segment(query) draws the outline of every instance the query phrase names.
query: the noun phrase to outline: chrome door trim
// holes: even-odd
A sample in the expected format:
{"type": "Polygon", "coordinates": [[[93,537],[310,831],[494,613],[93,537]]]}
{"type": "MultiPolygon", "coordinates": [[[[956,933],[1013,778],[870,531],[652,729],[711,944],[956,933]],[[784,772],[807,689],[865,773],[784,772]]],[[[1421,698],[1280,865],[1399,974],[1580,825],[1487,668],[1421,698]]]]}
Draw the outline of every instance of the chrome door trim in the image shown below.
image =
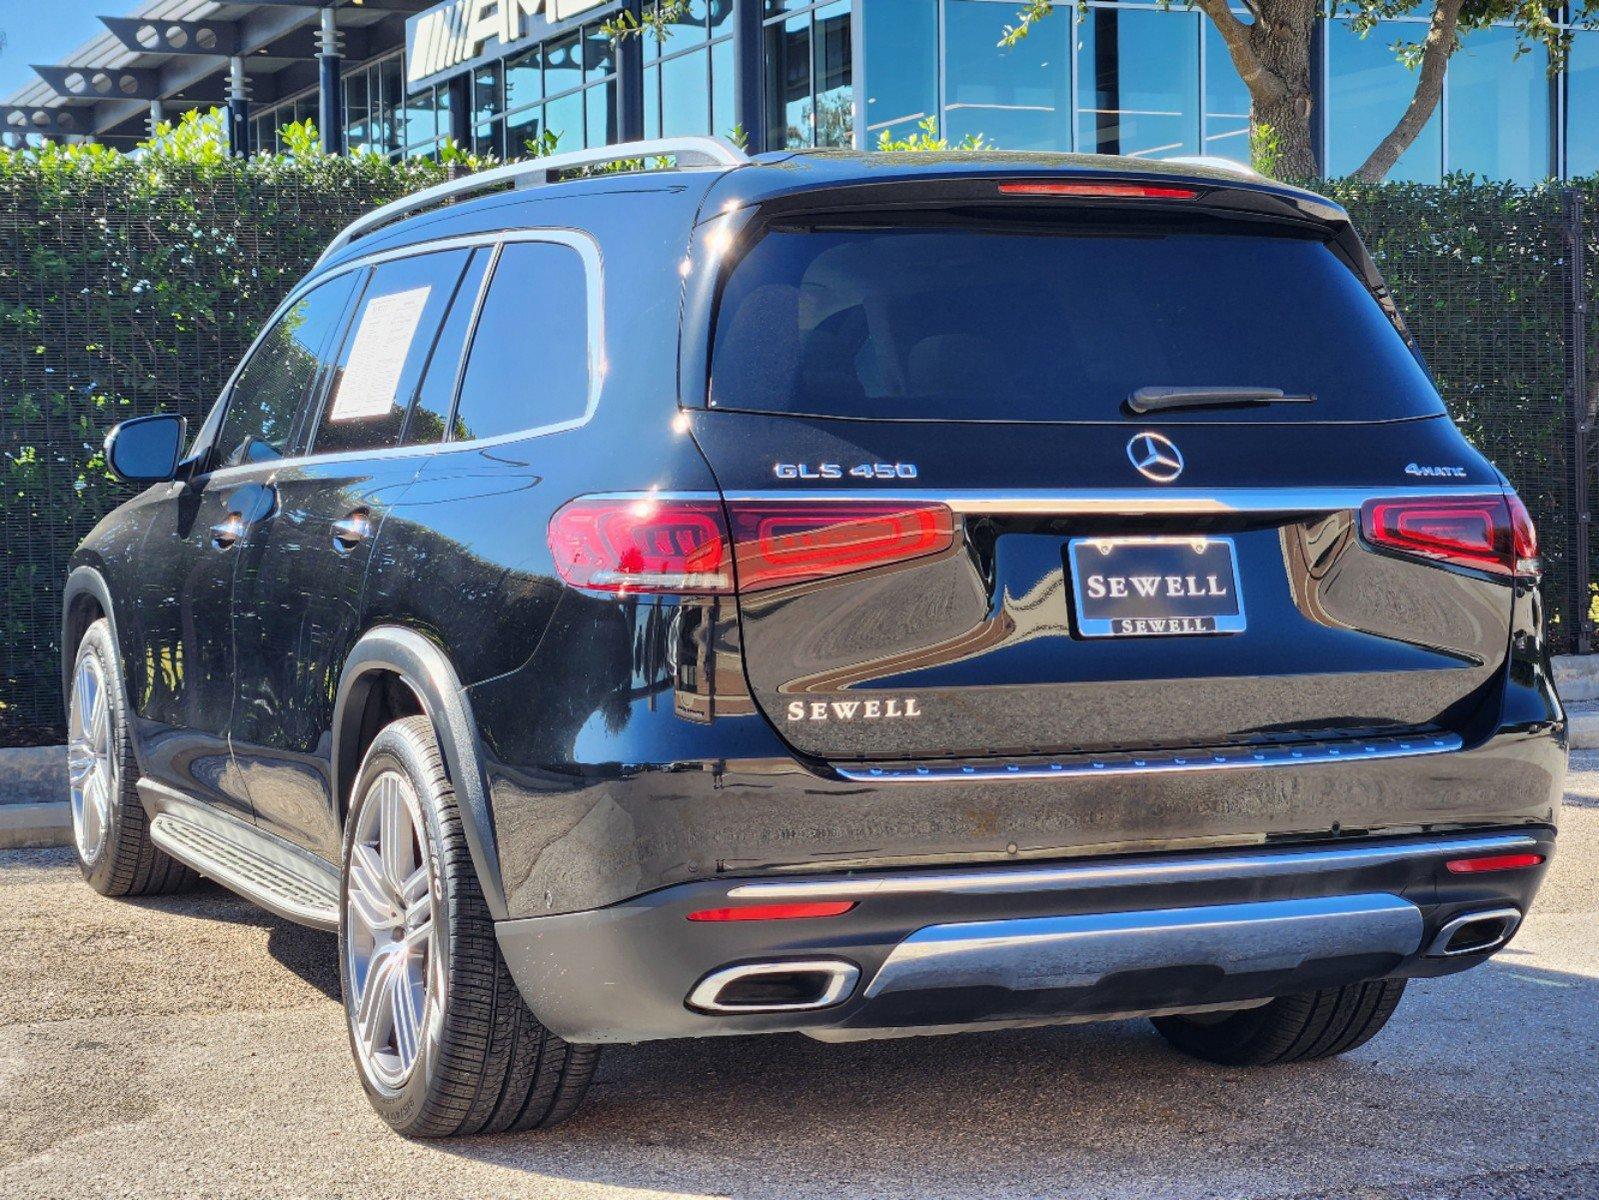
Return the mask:
{"type": "Polygon", "coordinates": [[[1539,843],[1530,835],[1506,834],[1420,839],[1296,850],[1212,853],[1057,864],[1034,867],[995,867],[950,871],[935,870],[736,884],[727,891],[728,897],[742,900],[837,899],[916,894],[989,894],[1086,890],[1166,884],[1266,879],[1299,874],[1324,873],[1388,866],[1413,860],[1523,852],[1536,849],[1539,843]]]}

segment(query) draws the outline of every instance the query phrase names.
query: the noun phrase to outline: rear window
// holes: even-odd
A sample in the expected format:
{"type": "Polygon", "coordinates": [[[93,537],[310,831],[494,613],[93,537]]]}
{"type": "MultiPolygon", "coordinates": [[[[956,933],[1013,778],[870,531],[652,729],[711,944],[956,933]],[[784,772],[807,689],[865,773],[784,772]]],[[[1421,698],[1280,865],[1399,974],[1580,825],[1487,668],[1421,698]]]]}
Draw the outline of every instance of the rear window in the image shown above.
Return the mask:
{"type": "Polygon", "coordinates": [[[1271,231],[1217,232],[1109,226],[1068,232],[941,227],[811,228],[772,227],[747,252],[725,281],[714,325],[710,401],[717,408],[879,419],[1082,421],[1126,419],[1128,396],[1142,388],[1272,388],[1312,403],[1192,408],[1152,415],[1162,420],[1366,421],[1428,415],[1444,411],[1430,380],[1368,291],[1321,240],[1271,231]]]}

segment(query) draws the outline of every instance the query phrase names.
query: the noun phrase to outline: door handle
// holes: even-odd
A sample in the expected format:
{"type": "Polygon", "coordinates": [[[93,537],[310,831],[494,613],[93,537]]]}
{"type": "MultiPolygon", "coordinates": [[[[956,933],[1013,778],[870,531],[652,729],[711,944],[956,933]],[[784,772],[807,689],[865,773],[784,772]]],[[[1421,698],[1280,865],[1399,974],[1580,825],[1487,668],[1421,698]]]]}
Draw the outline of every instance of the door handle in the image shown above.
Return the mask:
{"type": "Polygon", "coordinates": [[[241,513],[232,512],[221,522],[210,527],[213,549],[226,550],[234,545],[245,530],[245,523],[241,513]]]}
{"type": "Polygon", "coordinates": [[[332,522],[332,538],[335,551],[342,553],[348,553],[352,551],[372,533],[372,527],[369,510],[357,509],[345,517],[332,522]]]}

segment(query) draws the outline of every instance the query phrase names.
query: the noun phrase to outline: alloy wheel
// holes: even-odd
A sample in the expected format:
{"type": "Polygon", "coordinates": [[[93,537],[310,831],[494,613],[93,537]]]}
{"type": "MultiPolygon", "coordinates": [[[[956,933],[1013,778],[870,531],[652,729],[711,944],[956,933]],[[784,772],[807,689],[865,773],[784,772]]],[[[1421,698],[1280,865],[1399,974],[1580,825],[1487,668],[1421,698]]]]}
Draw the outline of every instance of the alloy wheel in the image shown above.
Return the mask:
{"type": "Polygon", "coordinates": [[[345,967],[352,995],[346,999],[356,1050],[368,1079],[381,1088],[397,1092],[409,1077],[425,1043],[436,1039],[444,995],[443,958],[438,949],[434,916],[434,886],[416,793],[407,778],[391,769],[373,779],[358,812],[350,848],[345,900],[345,967]]]}
{"type": "Polygon", "coordinates": [[[72,827],[79,856],[86,865],[93,865],[103,850],[111,821],[111,807],[118,780],[109,693],[99,659],[92,653],[83,655],[74,676],[69,715],[68,765],[72,827]]]}

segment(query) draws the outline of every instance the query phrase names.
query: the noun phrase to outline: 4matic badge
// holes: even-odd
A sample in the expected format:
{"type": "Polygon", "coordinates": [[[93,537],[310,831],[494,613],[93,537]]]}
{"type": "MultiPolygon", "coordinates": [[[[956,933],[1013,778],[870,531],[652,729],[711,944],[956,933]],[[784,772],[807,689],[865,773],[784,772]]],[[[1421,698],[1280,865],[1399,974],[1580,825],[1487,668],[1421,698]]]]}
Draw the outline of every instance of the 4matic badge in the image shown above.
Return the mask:
{"type": "Polygon", "coordinates": [[[1404,469],[1405,474],[1417,477],[1431,477],[1464,478],[1469,474],[1463,466],[1449,465],[1422,465],[1411,461],[1404,469]]]}

